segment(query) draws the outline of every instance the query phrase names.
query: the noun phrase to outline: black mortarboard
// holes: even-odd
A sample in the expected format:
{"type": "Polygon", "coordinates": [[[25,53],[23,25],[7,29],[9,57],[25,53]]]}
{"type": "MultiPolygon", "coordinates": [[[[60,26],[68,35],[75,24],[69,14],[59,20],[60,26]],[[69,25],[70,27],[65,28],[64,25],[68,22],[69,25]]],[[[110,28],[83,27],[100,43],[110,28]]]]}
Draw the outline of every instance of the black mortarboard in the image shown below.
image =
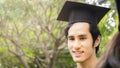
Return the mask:
{"type": "Polygon", "coordinates": [[[118,13],[119,19],[119,28],[118,26],[119,30],[120,32],[120,4],[117,3],[120,3],[120,0],[116,0],[116,5],[118,13]]]}
{"type": "Polygon", "coordinates": [[[68,21],[70,23],[81,22],[85,22],[89,23],[98,24],[99,22],[103,17],[110,9],[108,8],[96,6],[87,4],[80,3],[76,2],[66,1],[66,2],[63,7],[57,19],[58,20],[64,21],[68,21]]]}

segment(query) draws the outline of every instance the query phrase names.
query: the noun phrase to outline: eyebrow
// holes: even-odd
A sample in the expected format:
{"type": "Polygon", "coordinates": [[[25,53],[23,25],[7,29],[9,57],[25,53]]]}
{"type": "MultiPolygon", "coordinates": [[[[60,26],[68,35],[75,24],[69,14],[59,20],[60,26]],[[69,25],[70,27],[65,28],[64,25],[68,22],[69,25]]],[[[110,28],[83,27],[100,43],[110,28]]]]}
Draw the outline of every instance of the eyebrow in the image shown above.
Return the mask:
{"type": "Polygon", "coordinates": [[[79,37],[86,37],[88,35],[85,34],[81,34],[83,35],[79,35],[79,37]]]}
{"type": "MultiPolygon", "coordinates": [[[[82,35],[78,35],[78,37],[86,37],[88,35],[84,34],[80,34],[82,35]]],[[[69,38],[73,37],[75,36],[71,35],[69,36],[67,37],[69,38]]]]}

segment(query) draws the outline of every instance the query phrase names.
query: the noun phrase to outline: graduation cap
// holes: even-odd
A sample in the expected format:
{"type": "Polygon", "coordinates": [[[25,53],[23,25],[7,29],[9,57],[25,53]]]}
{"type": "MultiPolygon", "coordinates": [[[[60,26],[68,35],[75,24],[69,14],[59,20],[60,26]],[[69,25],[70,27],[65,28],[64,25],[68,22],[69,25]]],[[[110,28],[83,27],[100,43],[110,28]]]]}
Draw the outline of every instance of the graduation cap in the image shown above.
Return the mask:
{"type": "Polygon", "coordinates": [[[120,32],[120,4],[117,3],[120,3],[120,0],[116,0],[116,5],[119,17],[119,25],[118,28],[120,32]]]}
{"type": "Polygon", "coordinates": [[[59,15],[58,16],[57,20],[66,21],[70,23],[82,22],[86,22],[92,24],[96,24],[96,26],[103,17],[110,9],[108,8],[97,6],[92,5],[88,4],[81,3],[69,1],[66,1],[59,15]]]}

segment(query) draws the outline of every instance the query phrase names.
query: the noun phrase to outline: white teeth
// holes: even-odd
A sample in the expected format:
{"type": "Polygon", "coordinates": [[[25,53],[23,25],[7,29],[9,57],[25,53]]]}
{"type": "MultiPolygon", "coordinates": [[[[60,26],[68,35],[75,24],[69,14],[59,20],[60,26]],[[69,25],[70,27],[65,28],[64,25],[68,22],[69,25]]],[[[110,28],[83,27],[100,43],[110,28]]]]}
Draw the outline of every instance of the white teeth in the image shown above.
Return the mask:
{"type": "Polygon", "coordinates": [[[75,52],[73,53],[79,54],[84,53],[84,51],[79,51],[81,52],[75,52]]]}
{"type": "Polygon", "coordinates": [[[72,52],[78,54],[84,53],[84,51],[77,51],[73,50],[72,52]]]}

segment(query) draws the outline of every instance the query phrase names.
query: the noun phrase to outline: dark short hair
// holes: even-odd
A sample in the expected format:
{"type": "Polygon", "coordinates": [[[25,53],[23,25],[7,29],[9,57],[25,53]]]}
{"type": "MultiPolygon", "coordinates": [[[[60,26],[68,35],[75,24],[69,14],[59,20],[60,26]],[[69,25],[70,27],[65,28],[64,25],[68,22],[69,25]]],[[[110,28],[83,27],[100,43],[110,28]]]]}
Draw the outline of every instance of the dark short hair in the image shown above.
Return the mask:
{"type": "MultiPolygon", "coordinates": [[[[90,27],[89,30],[92,36],[93,42],[94,43],[98,36],[101,36],[101,34],[97,26],[95,25],[97,24],[92,24],[88,23],[90,27]]],[[[68,31],[70,28],[74,23],[68,23],[68,24],[64,31],[65,31],[65,35],[67,39],[68,33],[68,31]]],[[[96,54],[99,50],[99,44],[96,48],[96,54]]]]}

